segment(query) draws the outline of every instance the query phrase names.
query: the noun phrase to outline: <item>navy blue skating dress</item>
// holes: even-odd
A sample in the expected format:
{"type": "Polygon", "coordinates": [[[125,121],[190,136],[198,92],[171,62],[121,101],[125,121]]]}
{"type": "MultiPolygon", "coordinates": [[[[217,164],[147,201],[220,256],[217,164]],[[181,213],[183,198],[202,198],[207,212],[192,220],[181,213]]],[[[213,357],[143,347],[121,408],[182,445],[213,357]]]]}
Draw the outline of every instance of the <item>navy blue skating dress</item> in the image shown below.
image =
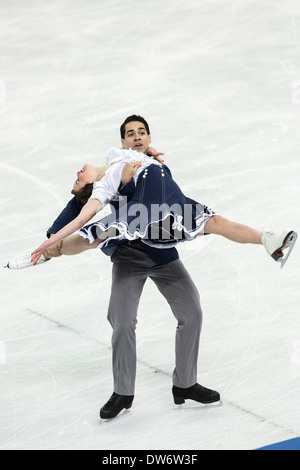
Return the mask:
{"type": "MultiPolygon", "coordinates": [[[[191,241],[199,234],[203,235],[205,224],[215,213],[206,206],[185,196],[172,177],[168,167],[151,164],[139,175],[135,190],[129,202],[100,220],[84,227],[78,232],[81,236],[89,239],[91,244],[104,232],[109,229],[114,229],[110,235],[110,239],[120,239],[135,240],[139,238],[145,243],[156,248],[170,248],[180,242],[191,241]]],[[[100,248],[110,242],[107,240],[99,245],[100,248]]]]}

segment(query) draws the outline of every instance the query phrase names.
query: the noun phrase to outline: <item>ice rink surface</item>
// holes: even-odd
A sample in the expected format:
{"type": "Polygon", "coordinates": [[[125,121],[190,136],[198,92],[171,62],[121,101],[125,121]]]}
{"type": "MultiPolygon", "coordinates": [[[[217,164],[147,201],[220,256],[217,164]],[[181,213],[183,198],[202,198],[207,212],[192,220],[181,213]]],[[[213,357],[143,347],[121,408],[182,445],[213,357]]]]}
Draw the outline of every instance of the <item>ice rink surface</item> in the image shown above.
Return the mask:
{"type": "MultiPolygon", "coordinates": [[[[3,266],[13,255],[36,248],[45,238],[45,231],[68,201],[75,174],[83,164],[103,162],[107,148],[120,145],[119,126],[128,115],[139,113],[149,121],[153,146],[165,153],[165,160],[186,195],[208,205],[221,215],[260,229],[267,227],[279,230],[288,227],[300,231],[300,62],[300,5],[298,0],[200,0],[126,1],[66,0],[42,1],[0,0],[0,217],[0,259],[3,266]]],[[[106,317],[111,278],[111,261],[99,251],[51,261],[47,265],[19,272],[0,269],[1,302],[0,333],[0,444],[1,450],[28,449],[191,449],[202,450],[253,449],[300,436],[300,272],[300,242],[283,270],[267,255],[263,247],[237,244],[212,236],[179,246],[180,256],[200,291],[204,317],[198,368],[200,384],[220,391],[224,406],[203,406],[191,401],[182,406],[174,406],[171,393],[176,323],[169,307],[150,280],[146,284],[139,308],[137,385],[133,408],[111,421],[100,421],[99,410],[112,393],[110,330],[106,317]]]]}

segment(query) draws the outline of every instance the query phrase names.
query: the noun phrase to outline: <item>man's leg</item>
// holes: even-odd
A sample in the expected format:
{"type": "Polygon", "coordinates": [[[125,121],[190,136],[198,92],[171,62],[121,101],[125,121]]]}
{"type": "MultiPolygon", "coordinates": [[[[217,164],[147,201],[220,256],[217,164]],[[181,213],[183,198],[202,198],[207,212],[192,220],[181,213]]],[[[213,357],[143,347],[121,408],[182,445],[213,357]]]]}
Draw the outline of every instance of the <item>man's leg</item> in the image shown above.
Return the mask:
{"type": "Polygon", "coordinates": [[[182,404],[188,399],[207,404],[216,402],[220,400],[220,394],[216,391],[208,389],[197,383],[197,363],[199,347],[199,341],[202,323],[202,313],[198,291],[189,275],[180,260],[178,260],[152,270],[150,276],[169,303],[178,323],[176,334],[176,366],[173,375],[173,386],[172,391],[175,404],[182,404]]]}
{"type": "Polygon", "coordinates": [[[108,319],[113,329],[112,339],[113,359],[114,392],[120,395],[134,395],[135,380],[136,374],[136,341],[135,332],[137,320],[137,314],[140,297],[147,277],[140,268],[134,264],[134,259],[126,263],[122,262],[115,262],[113,266],[112,289],[108,312],[108,319]]]}
{"type": "Polygon", "coordinates": [[[180,260],[177,260],[162,266],[157,266],[151,270],[150,276],[168,302],[177,321],[176,340],[175,350],[176,356],[176,366],[173,375],[173,384],[178,387],[185,388],[192,387],[197,381],[197,365],[200,335],[202,324],[202,312],[200,304],[200,299],[198,291],[189,274],[180,260]]]}

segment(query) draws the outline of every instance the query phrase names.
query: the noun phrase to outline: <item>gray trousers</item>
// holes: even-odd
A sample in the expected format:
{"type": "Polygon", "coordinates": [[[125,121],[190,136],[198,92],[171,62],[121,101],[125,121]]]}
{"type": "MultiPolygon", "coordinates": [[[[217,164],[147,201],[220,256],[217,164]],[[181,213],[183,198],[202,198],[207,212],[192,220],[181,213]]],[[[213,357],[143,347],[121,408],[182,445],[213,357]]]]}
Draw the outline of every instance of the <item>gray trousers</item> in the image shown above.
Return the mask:
{"type": "Polygon", "coordinates": [[[178,387],[187,388],[197,383],[197,364],[200,334],[202,323],[202,313],[198,291],[186,269],[179,259],[164,265],[156,265],[143,249],[142,245],[138,243],[130,243],[118,248],[112,256],[113,267],[112,284],[112,290],[108,313],[108,319],[113,329],[112,339],[113,361],[114,391],[122,395],[134,395],[136,372],[136,339],[135,332],[139,302],[144,285],[148,277],[152,279],[169,304],[177,322],[175,350],[175,369],[173,373],[173,384],[178,387]]]}

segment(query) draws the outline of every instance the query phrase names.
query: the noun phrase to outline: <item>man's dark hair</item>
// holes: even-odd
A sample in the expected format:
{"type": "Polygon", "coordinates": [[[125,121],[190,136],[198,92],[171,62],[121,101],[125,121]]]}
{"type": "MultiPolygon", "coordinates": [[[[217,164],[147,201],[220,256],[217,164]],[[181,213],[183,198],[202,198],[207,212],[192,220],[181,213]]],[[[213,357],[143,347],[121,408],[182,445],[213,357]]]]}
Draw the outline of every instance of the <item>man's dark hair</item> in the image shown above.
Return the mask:
{"type": "Polygon", "coordinates": [[[150,134],[150,131],[149,126],[146,120],[142,117],[138,115],[132,115],[128,117],[127,117],[121,126],[120,129],[121,138],[124,139],[125,137],[125,127],[127,123],[135,121],[138,121],[144,124],[148,135],[150,134]]]}
{"type": "Polygon", "coordinates": [[[89,183],[84,186],[84,187],[77,191],[73,189],[71,192],[71,194],[75,195],[75,196],[81,203],[86,204],[91,196],[93,189],[93,183],[89,183]]]}

